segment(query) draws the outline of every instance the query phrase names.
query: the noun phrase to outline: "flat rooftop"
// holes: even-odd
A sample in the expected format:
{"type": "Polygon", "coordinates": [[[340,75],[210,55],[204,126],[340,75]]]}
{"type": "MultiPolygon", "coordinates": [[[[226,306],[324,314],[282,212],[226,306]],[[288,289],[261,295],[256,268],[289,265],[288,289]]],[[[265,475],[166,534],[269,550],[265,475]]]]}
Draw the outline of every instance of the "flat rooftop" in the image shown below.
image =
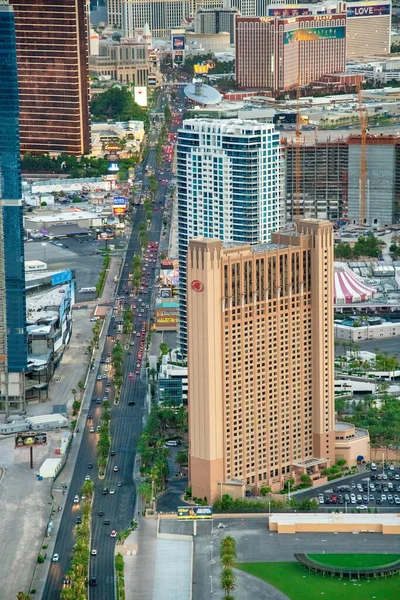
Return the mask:
{"type": "Polygon", "coordinates": [[[58,214],[43,214],[34,216],[28,215],[25,218],[27,221],[37,223],[50,222],[57,223],[70,222],[74,222],[78,220],[97,219],[101,218],[99,214],[94,212],[84,211],[78,212],[73,211],[69,212],[62,212],[58,214]]]}
{"type": "Polygon", "coordinates": [[[400,526],[400,514],[396,513],[384,513],[372,514],[367,512],[354,514],[350,513],[329,513],[312,512],[308,513],[285,513],[271,514],[270,518],[270,522],[280,525],[289,525],[302,523],[306,524],[325,525],[338,523],[357,526],[366,526],[378,523],[391,526],[400,526]]]}

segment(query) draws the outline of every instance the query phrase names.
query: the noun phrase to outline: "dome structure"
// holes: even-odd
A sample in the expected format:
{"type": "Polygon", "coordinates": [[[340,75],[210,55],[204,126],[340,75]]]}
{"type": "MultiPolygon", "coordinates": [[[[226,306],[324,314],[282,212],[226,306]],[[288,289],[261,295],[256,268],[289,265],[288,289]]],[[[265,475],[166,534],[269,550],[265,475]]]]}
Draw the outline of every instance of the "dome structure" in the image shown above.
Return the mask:
{"type": "Polygon", "coordinates": [[[375,289],[366,285],[348,266],[341,263],[335,263],[334,268],[334,300],[335,304],[350,304],[356,302],[364,302],[370,300],[374,295],[376,291],[375,289]]]}

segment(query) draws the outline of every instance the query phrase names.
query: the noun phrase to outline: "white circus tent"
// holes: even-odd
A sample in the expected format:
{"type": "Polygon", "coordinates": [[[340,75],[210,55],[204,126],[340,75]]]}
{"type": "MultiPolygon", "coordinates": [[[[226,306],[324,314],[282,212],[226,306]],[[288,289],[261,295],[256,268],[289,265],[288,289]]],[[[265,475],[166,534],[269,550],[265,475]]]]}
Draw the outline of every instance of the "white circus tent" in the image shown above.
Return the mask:
{"type": "Polygon", "coordinates": [[[368,286],[346,265],[342,263],[335,263],[334,268],[334,298],[335,304],[350,304],[356,302],[364,302],[370,300],[374,295],[376,291],[374,288],[368,286]]]}

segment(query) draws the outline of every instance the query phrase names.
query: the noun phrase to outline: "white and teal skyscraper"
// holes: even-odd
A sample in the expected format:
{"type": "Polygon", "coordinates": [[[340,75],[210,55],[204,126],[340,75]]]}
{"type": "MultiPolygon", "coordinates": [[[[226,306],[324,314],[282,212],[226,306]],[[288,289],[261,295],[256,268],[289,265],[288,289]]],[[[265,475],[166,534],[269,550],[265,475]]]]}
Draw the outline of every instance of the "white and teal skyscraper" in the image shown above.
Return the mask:
{"type": "Polygon", "coordinates": [[[283,224],[284,213],[283,202],[283,168],[279,135],[273,124],[263,124],[255,121],[233,120],[192,119],[184,121],[178,133],[177,158],[178,240],[180,271],[180,346],[183,353],[187,352],[186,304],[186,258],[189,240],[196,237],[218,238],[226,242],[253,244],[269,242],[271,231],[277,231],[283,224]]]}

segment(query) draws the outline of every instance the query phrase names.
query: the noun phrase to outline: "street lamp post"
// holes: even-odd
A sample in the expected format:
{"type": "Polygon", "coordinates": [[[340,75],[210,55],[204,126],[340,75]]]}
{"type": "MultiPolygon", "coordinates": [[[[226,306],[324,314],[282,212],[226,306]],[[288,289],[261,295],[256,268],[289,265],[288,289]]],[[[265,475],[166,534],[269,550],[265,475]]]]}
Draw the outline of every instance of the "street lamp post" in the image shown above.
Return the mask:
{"type": "Polygon", "coordinates": [[[210,576],[210,589],[212,595],[213,593],[213,579],[211,574],[210,576]]]}

